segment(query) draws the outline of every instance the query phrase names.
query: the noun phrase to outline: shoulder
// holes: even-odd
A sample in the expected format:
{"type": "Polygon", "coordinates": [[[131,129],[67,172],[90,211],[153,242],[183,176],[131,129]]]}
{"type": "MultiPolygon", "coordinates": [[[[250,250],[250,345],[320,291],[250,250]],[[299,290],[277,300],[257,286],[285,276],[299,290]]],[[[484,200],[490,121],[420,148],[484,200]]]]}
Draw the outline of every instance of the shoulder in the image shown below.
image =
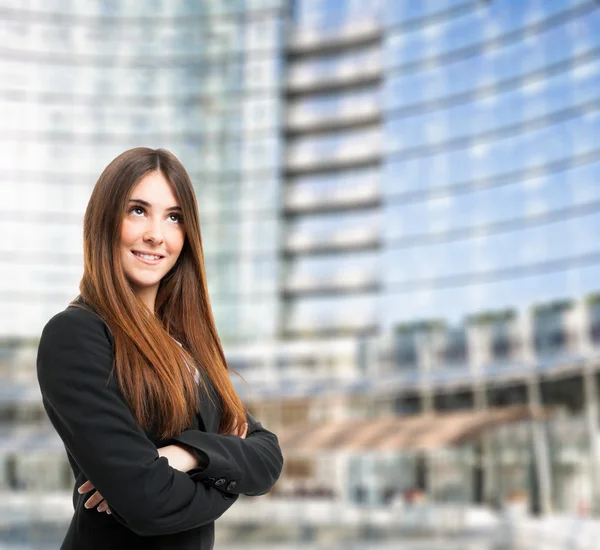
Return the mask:
{"type": "Polygon", "coordinates": [[[59,346],[64,343],[70,347],[76,347],[80,345],[91,344],[112,347],[113,340],[108,325],[98,314],[82,307],[70,305],[68,307],[56,314],[47,322],[42,330],[39,347],[42,349],[48,346],[59,346]]]}
{"type": "Polygon", "coordinates": [[[90,311],[77,307],[70,306],[56,314],[47,322],[42,331],[37,352],[37,372],[42,392],[50,393],[56,389],[73,383],[83,378],[90,379],[95,376],[104,380],[112,367],[114,356],[110,331],[101,317],[90,311]]]}
{"type": "Polygon", "coordinates": [[[99,352],[103,354],[112,353],[113,341],[109,327],[103,319],[96,313],[78,306],[70,305],[63,310],[57,313],[45,324],[41,334],[38,349],[38,358],[53,354],[59,351],[65,353],[69,352],[87,355],[91,353],[99,352]]]}

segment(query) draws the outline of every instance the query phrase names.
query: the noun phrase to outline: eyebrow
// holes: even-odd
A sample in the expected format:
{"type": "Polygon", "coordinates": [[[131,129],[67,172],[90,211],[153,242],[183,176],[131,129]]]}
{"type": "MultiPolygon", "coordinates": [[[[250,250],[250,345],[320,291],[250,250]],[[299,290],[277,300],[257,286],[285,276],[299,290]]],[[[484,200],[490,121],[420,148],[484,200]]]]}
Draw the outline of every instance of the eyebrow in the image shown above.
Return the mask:
{"type": "MultiPolygon", "coordinates": [[[[139,203],[146,207],[150,208],[153,206],[148,202],[147,201],[140,199],[134,198],[129,200],[129,202],[134,202],[139,203]]],[[[177,206],[174,206],[167,208],[166,211],[173,211],[182,212],[182,211],[181,207],[177,206]]]]}

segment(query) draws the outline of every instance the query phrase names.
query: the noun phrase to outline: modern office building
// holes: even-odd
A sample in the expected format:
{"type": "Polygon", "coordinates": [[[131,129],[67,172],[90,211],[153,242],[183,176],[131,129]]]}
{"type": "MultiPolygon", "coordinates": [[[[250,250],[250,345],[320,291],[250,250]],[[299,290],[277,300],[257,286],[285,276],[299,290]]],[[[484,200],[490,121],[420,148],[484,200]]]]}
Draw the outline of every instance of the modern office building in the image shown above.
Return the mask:
{"type": "MultiPolygon", "coordinates": [[[[212,305],[228,359],[250,384],[237,386],[265,424],[280,433],[289,457],[279,486],[261,505],[303,494],[350,506],[383,506],[410,488],[425,492],[430,499],[495,504],[522,498],[540,512],[598,510],[600,469],[597,355],[599,336],[600,251],[595,238],[600,226],[600,117],[600,5],[594,0],[531,2],[448,0],[428,2],[301,0],[214,2],[31,2],[0,8],[0,40],[1,224],[8,234],[0,261],[0,345],[5,392],[2,403],[6,434],[1,454],[4,488],[13,492],[65,488],[71,483],[62,445],[45,423],[34,376],[36,338],[45,321],[76,295],[81,271],[81,223],[87,199],[102,168],[121,151],[137,145],[165,146],[181,158],[197,188],[212,305]],[[315,422],[323,428],[317,437],[301,437],[298,425],[315,422]]],[[[249,509],[239,500],[239,520],[249,509]]]]}
{"type": "Polygon", "coordinates": [[[595,317],[598,259],[593,236],[598,225],[599,157],[593,144],[599,128],[597,112],[600,96],[597,54],[600,21],[597,2],[542,2],[516,6],[507,2],[367,3],[295,2],[294,25],[286,44],[285,163],[281,172],[283,230],[279,338],[275,345],[229,347],[261,402],[261,414],[291,425],[302,420],[324,424],[312,438],[292,429],[286,437],[289,475],[278,486],[286,494],[335,494],[343,500],[384,505],[392,494],[416,487],[433,498],[495,504],[521,499],[540,512],[598,509],[598,431],[595,317]],[[458,414],[417,426],[425,440],[400,435],[410,424],[376,424],[388,415],[459,411],[472,410],[470,420],[458,414]],[[525,404],[528,415],[496,423],[495,408],[525,404]],[[446,426],[445,436],[435,433],[437,424],[446,426]],[[400,434],[387,441],[387,429],[400,434]],[[552,411],[551,420],[537,414],[552,411]]]}

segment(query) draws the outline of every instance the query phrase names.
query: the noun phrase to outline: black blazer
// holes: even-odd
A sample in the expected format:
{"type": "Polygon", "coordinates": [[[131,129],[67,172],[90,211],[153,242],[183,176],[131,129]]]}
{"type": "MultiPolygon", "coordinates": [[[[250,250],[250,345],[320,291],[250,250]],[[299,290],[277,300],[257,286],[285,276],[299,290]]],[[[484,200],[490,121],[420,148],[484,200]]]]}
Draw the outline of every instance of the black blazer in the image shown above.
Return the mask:
{"type": "MultiPolygon", "coordinates": [[[[114,356],[112,335],[104,320],[91,310],[71,305],[50,319],[42,331],[37,358],[37,374],[44,407],[51,422],[64,443],[75,480],[73,491],[74,514],[60,550],[115,550],[137,548],[149,550],[184,549],[207,550],[214,547],[214,521],[232,506],[240,494],[259,495],[269,492],[282,471],[283,458],[277,437],[248,414],[248,433],[246,439],[217,433],[221,414],[202,393],[200,408],[190,429],[169,440],[158,439],[154,428],[146,432],[139,426],[126,403],[114,375],[108,383],[114,356]],[[175,443],[182,444],[196,452],[205,466],[184,473],[170,467],[166,458],[158,455],[157,448],[175,443]],[[89,479],[110,505],[112,514],[84,508],[84,504],[94,493],[94,489],[80,496],[76,489],[89,479]]],[[[78,298],[80,306],[89,307],[78,298]]]]}

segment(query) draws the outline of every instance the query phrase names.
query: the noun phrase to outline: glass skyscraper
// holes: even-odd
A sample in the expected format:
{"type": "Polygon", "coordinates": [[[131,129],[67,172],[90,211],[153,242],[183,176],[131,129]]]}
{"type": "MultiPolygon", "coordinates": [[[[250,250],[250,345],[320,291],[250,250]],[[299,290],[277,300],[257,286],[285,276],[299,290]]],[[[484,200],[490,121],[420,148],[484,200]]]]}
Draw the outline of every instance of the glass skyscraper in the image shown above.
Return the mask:
{"type": "Polygon", "coordinates": [[[9,236],[3,259],[1,334],[37,336],[45,321],[75,295],[81,274],[81,225],[83,213],[93,185],[106,164],[124,150],[138,145],[169,148],[183,161],[197,189],[215,312],[223,338],[259,338],[275,332],[276,296],[267,296],[277,275],[278,135],[280,96],[281,9],[275,1],[240,4],[236,2],[39,2],[2,7],[2,124],[3,130],[1,203],[6,212],[2,222],[9,236]],[[253,296],[259,289],[264,294],[258,300],[253,296]]]}
{"type": "Polygon", "coordinates": [[[7,385],[1,401],[6,433],[2,450],[4,490],[15,494],[37,488],[64,489],[71,483],[60,443],[44,423],[34,376],[36,339],[44,323],[76,296],[82,271],[81,224],[89,194],[102,168],[120,152],[138,145],[169,148],[183,161],[197,190],[211,302],[228,361],[250,384],[236,386],[269,426],[284,434],[300,423],[341,421],[434,412],[485,411],[514,405],[555,410],[554,420],[526,419],[485,434],[475,442],[424,456],[390,442],[394,457],[364,449],[348,435],[321,446],[309,458],[301,443],[289,443],[289,463],[276,492],[260,503],[320,491],[346,503],[383,505],[391,494],[416,486],[434,498],[486,503],[526,493],[533,507],[546,512],[600,507],[600,496],[590,489],[600,477],[597,352],[600,341],[600,250],[596,243],[600,220],[600,118],[600,5],[594,0],[505,1],[447,0],[416,2],[335,0],[76,2],[29,0],[16,5],[0,1],[0,180],[0,223],[7,237],[0,260],[0,366],[7,385]]]}

